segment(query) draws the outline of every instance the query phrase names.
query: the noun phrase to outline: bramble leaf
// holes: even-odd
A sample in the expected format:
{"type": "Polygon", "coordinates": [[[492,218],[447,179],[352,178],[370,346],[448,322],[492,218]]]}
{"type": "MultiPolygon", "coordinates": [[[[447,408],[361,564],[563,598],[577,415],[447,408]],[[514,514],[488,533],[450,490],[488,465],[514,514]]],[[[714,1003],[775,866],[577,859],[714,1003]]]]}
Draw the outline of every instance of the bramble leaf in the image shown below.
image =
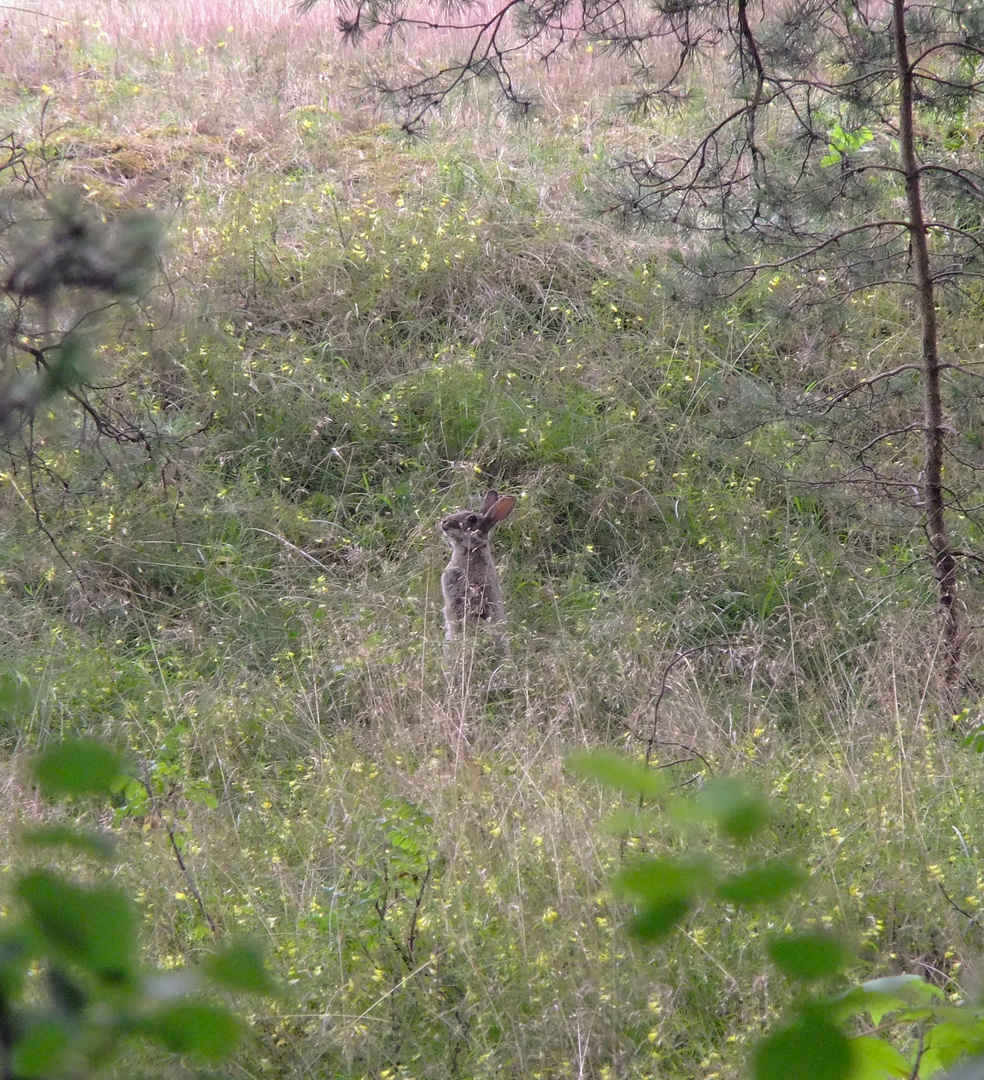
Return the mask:
{"type": "Polygon", "coordinates": [[[852,958],[851,951],[834,938],[825,934],[810,933],[779,937],[770,942],[768,949],[770,958],[783,974],[792,979],[817,980],[836,974],[845,968],[852,958]]]}
{"type": "Polygon", "coordinates": [[[740,843],[748,840],[762,829],[769,821],[770,814],[768,801],[743,780],[733,777],[723,777],[710,780],[691,804],[699,817],[712,821],[729,840],[740,843]]]}
{"type": "Polygon", "coordinates": [[[259,948],[246,942],[235,942],[208,958],[202,965],[203,972],[214,982],[232,991],[237,992],[271,995],[277,992],[277,986],[264,965],[262,953],[259,948]]]}
{"type": "Polygon", "coordinates": [[[719,884],[716,893],[721,900],[742,907],[749,907],[759,904],[770,903],[780,899],[800,886],[807,876],[802,869],[784,861],[770,860],[727,878],[719,884]]]}
{"type": "Polygon", "coordinates": [[[16,884],[15,893],[29,909],[32,920],[45,941],[59,953],[104,980],[118,982],[128,980],[134,976],[137,941],[137,920],[135,912],[125,893],[114,886],[85,887],[70,883],[47,871],[37,871],[26,875],[16,884]]]}
{"type": "Polygon", "coordinates": [[[143,1026],[145,1033],[176,1053],[192,1055],[208,1062],[218,1062],[235,1050],[241,1037],[241,1024],[229,1010],[221,1006],[199,1001],[185,1001],[166,1008],[147,1019],[143,1026]]]}
{"type": "Polygon", "coordinates": [[[641,763],[613,753],[594,751],[571,755],[567,760],[568,766],[580,775],[633,798],[653,799],[659,796],[667,789],[669,781],[661,774],[641,763]]]}
{"type": "Polygon", "coordinates": [[[120,757],[102,742],[91,738],[75,738],[62,741],[44,751],[34,763],[34,774],[44,794],[51,799],[66,796],[109,795],[117,791],[125,781],[125,769],[120,757]]]}
{"type": "Polygon", "coordinates": [[[854,1059],[851,1041],[831,1018],[828,1008],[820,1003],[810,1003],[788,1024],[772,1032],[758,1047],[753,1057],[752,1080],[846,1080],[851,1075],[854,1059]]]}
{"type": "Polygon", "coordinates": [[[911,1065],[900,1051],[883,1039],[872,1036],[861,1036],[850,1040],[854,1062],[850,1080],[891,1080],[891,1078],[909,1078],[912,1074],[911,1065]]]}

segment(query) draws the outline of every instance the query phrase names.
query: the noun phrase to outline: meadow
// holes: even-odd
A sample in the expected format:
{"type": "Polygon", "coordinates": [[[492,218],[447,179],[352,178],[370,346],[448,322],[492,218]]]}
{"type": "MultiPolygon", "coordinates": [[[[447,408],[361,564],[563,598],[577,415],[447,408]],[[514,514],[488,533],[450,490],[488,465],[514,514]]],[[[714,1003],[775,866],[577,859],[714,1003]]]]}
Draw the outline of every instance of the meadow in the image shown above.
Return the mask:
{"type": "MultiPolygon", "coordinates": [[[[962,593],[971,626],[966,707],[956,716],[937,703],[933,583],[920,522],[869,491],[825,482],[850,454],[801,411],[809,393],[913,356],[912,313],[904,296],[876,288],[836,313],[791,303],[803,282],[778,276],[753,295],[702,306],[676,294],[665,243],[605,214],[612,162],[631,147],[678,138],[714,104],[713,89],[667,118],[617,108],[632,68],[583,46],[527,73],[543,104],[524,122],[499,111],[483,82],[466,87],[413,142],[361,90],[370,74],[446,48],[441,36],[343,47],[327,4],[302,17],[288,6],[216,0],[57,0],[1,13],[0,134],[25,153],[19,171],[0,165],[3,206],[43,217],[45,195],[69,185],[105,215],[152,209],[168,229],[160,277],[137,305],[106,311],[99,331],[96,399],[133,438],[119,440],[69,404],[54,405],[9,446],[2,463],[1,674],[30,686],[33,705],[0,716],[3,871],[24,864],[18,829],[50,816],[25,778],[23,759],[60,736],[91,733],[128,752],[147,793],[99,820],[120,838],[114,876],[132,891],[144,915],[148,957],[178,968],[235,932],[264,942],[283,997],[248,1011],[252,1036],[228,1070],[247,1077],[446,1078],[742,1077],[749,1047],[785,1013],[798,989],[768,965],[764,939],[787,928],[828,927],[858,953],[847,981],[916,972],[959,1001],[979,994],[984,806],[980,755],[962,739],[976,725],[978,575],[968,571],[962,593]],[[767,913],[708,903],[660,946],[634,942],[609,880],[633,853],[714,849],[709,830],[657,819],[641,834],[611,818],[633,805],[569,769],[569,754],[595,747],[653,761],[686,793],[713,776],[742,776],[769,796],[774,816],[752,851],[807,866],[810,886],[767,913]],[[445,657],[439,577],[449,555],[434,528],[444,513],[479,503],[490,485],[520,498],[495,540],[509,620],[510,658],[445,657]]],[[[116,1070],[165,1077],[209,1072],[177,1059],[151,1062],[136,1052],[116,1070]]],[[[984,348],[973,308],[947,322],[953,349],[984,348]]],[[[971,442],[979,428],[975,391],[958,383],[951,407],[971,442]]],[[[862,423],[885,423],[915,386],[902,385],[862,423]]],[[[971,516],[954,525],[963,546],[980,545],[971,516]]]]}

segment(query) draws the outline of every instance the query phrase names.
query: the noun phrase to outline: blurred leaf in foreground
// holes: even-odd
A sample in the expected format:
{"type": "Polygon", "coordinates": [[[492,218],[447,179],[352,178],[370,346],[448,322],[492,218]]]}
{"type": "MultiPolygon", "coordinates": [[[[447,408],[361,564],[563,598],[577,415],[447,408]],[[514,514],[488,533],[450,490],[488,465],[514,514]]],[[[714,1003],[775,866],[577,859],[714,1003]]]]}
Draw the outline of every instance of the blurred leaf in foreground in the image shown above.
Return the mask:
{"type": "Polygon", "coordinates": [[[668,858],[640,860],[624,868],[613,881],[613,888],[616,895],[631,902],[636,910],[629,926],[630,932],[640,940],[654,942],[663,939],[687,916],[699,899],[713,887],[716,863],[709,858],[699,856],[690,858],[668,858]]]}
{"type": "Polygon", "coordinates": [[[827,934],[807,933],[780,937],[773,940],[768,946],[770,958],[783,974],[792,979],[813,980],[825,978],[840,973],[853,959],[851,951],[835,938],[827,934]]]}
{"type": "Polygon", "coordinates": [[[716,896],[727,903],[746,908],[779,900],[797,888],[806,880],[807,876],[803,869],[779,859],[774,859],[763,862],[744,871],[725,878],[717,887],[716,896]]]}
{"type": "Polygon", "coordinates": [[[134,976],[137,939],[137,919],[135,911],[124,891],[113,886],[81,886],[64,880],[52,872],[41,870],[25,875],[17,884],[15,893],[24,902],[38,931],[62,956],[103,980],[115,982],[128,981],[134,976]]]}
{"type": "Polygon", "coordinates": [[[855,1058],[850,1040],[832,1018],[828,1007],[820,1003],[812,1002],[804,1006],[790,1023],[773,1031],[758,1047],[753,1055],[752,1074],[754,1080],[845,1080],[852,1075],[855,1058]]]}
{"type": "Polygon", "coordinates": [[[67,739],[45,750],[37,759],[34,766],[35,777],[43,793],[51,799],[66,796],[111,795],[126,781],[126,771],[120,756],[100,741],[90,738],[67,739]]]}
{"type": "Polygon", "coordinates": [[[644,764],[614,753],[594,751],[571,755],[567,760],[569,767],[575,772],[604,786],[621,792],[629,797],[648,799],[656,798],[668,789],[669,782],[667,778],[644,764]]]}

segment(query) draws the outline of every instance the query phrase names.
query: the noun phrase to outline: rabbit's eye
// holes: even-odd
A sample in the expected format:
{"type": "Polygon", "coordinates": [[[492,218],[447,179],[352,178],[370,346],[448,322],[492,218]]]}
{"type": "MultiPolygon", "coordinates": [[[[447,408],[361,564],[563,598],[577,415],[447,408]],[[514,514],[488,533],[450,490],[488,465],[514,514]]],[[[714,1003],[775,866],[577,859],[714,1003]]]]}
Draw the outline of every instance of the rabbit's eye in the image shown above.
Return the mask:
{"type": "Polygon", "coordinates": [[[468,520],[468,526],[475,526],[478,522],[478,517],[474,514],[470,514],[468,520]]]}

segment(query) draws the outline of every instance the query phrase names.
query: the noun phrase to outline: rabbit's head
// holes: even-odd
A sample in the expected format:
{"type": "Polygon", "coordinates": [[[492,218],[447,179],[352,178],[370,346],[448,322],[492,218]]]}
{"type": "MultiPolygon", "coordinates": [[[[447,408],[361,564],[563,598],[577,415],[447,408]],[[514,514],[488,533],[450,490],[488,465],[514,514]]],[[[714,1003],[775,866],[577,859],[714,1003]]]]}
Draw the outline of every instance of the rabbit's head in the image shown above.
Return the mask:
{"type": "Polygon", "coordinates": [[[487,546],[489,535],[493,527],[511,513],[517,502],[516,498],[511,496],[500,496],[496,490],[489,490],[481,509],[477,511],[462,510],[443,519],[439,525],[439,531],[453,548],[470,551],[487,546]]]}

